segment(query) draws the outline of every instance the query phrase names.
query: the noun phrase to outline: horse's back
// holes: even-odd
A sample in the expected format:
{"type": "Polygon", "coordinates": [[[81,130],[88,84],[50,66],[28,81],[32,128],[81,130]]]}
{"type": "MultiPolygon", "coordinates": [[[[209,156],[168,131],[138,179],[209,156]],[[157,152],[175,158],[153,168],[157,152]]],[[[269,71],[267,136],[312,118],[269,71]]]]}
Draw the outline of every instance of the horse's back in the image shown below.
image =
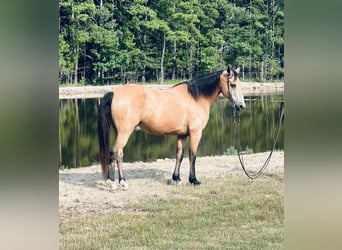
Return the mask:
{"type": "Polygon", "coordinates": [[[142,112],[147,113],[152,107],[156,108],[168,95],[163,95],[163,91],[159,90],[152,89],[147,87],[135,84],[127,84],[119,87],[114,90],[114,102],[113,109],[117,109],[119,110],[128,112],[129,115],[131,111],[132,112],[142,115],[142,112]]]}
{"type": "Polygon", "coordinates": [[[134,84],[128,84],[116,88],[114,92],[114,98],[112,104],[112,115],[115,123],[119,130],[133,131],[136,126],[138,126],[146,132],[153,134],[186,134],[188,129],[188,121],[187,100],[186,88],[169,88],[165,90],[158,90],[134,84]]]}

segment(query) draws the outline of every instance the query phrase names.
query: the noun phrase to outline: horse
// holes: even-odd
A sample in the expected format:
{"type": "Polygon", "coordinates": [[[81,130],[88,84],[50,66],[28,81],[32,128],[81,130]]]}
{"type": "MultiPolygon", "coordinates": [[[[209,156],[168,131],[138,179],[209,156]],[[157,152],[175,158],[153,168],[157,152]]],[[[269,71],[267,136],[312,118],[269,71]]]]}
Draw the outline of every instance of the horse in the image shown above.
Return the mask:
{"type": "Polygon", "coordinates": [[[115,165],[118,169],[119,184],[124,190],[129,188],[123,173],[123,150],[130,136],[134,131],[141,130],[147,133],[155,135],[177,135],[176,160],[175,167],[172,176],[172,180],[176,182],[181,182],[180,173],[180,167],[183,159],[184,145],[185,140],[189,137],[189,153],[190,169],[189,180],[190,184],[199,185],[202,183],[196,178],[195,166],[197,149],[199,145],[203,130],[206,126],[209,118],[210,107],[215,101],[221,93],[231,102],[236,111],[240,111],[246,107],[241,88],[239,73],[240,69],[238,68],[234,70],[229,67],[226,69],[198,76],[190,80],[179,83],[169,88],[162,90],[151,89],[137,84],[128,84],[119,86],[112,91],[105,94],[101,100],[98,113],[98,136],[102,174],[105,181],[112,189],[116,189],[117,187],[114,181],[114,175],[115,165]],[[109,135],[111,126],[114,130],[116,137],[112,152],[109,146],[109,135]]]}

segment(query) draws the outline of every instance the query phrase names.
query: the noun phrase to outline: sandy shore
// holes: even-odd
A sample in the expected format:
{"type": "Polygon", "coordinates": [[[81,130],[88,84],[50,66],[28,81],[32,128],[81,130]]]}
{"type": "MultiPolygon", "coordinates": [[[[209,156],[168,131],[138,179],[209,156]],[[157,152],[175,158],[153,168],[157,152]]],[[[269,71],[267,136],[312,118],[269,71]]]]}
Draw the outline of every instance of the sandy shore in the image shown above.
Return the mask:
{"type": "MultiPolygon", "coordinates": [[[[103,96],[107,92],[111,91],[121,85],[106,85],[104,86],[87,86],[65,87],[59,87],[59,99],[83,98],[98,98],[103,96]]],[[[255,95],[263,93],[274,93],[278,92],[280,93],[284,92],[284,83],[269,83],[247,82],[242,82],[242,88],[245,95],[255,95]]],[[[165,89],[171,87],[171,85],[144,85],[150,88],[159,89],[165,89]]]]}
{"type": "MultiPolygon", "coordinates": [[[[100,165],[96,165],[87,167],[59,170],[59,212],[61,222],[81,216],[93,214],[101,214],[113,212],[124,212],[135,204],[146,201],[175,198],[178,194],[177,185],[170,185],[170,181],[175,163],[175,159],[161,159],[154,162],[146,162],[124,163],[124,171],[127,182],[130,186],[128,190],[116,189],[118,190],[110,190],[103,182],[100,165]]],[[[244,175],[236,155],[228,156],[223,154],[222,156],[198,157],[196,163],[197,178],[202,182],[201,186],[206,184],[206,178],[217,178],[223,175],[236,174],[244,175]]],[[[278,151],[273,153],[270,163],[266,170],[261,178],[284,178],[284,151],[278,151]]],[[[258,170],[267,158],[269,152],[246,155],[244,157],[246,168],[250,171],[254,172],[258,170]]],[[[189,185],[189,193],[191,193],[191,187],[188,183],[189,168],[189,164],[188,160],[184,160],[181,169],[181,177],[183,181],[182,185],[189,185]]]]}

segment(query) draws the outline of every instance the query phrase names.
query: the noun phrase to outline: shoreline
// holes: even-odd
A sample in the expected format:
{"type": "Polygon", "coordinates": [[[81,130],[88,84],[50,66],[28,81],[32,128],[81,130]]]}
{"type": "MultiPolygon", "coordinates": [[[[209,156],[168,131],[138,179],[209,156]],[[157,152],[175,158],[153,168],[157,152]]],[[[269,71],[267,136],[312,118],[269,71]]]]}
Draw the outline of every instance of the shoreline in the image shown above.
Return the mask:
{"type": "MultiPolygon", "coordinates": [[[[100,98],[106,93],[122,85],[117,85],[92,86],[91,85],[87,86],[63,87],[59,87],[59,99],[68,99],[91,98],[100,98]]],[[[256,95],[274,93],[284,93],[284,83],[280,82],[281,83],[270,83],[248,82],[241,82],[242,86],[243,94],[246,95],[256,95]]],[[[142,85],[153,89],[157,89],[161,90],[169,88],[174,85],[170,85],[146,84],[142,85]]]]}
{"type": "MultiPolygon", "coordinates": [[[[113,190],[105,184],[102,177],[101,166],[98,164],[86,167],[65,169],[59,169],[59,213],[60,223],[83,216],[96,215],[111,213],[121,213],[129,211],[130,207],[140,203],[154,200],[178,198],[179,192],[179,185],[185,186],[189,186],[185,194],[191,196],[191,189],[189,185],[187,179],[189,175],[189,161],[184,160],[181,169],[181,177],[184,183],[176,185],[169,182],[174,169],[175,159],[160,159],[152,162],[144,162],[124,163],[124,173],[130,186],[128,190],[117,189],[113,190]]],[[[196,161],[196,167],[197,177],[203,182],[199,188],[209,185],[207,179],[216,179],[225,176],[237,175],[246,179],[246,183],[250,180],[243,174],[237,155],[223,155],[219,156],[206,156],[198,157],[196,161]]],[[[284,175],[284,151],[274,151],[268,166],[257,182],[272,179],[283,181],[284,175]]],[[[244,156],[246,167],[249,172],[257,172],[267,158],[270,152],[267,152],[248,154],[244,156]]],[[[118,182],[117,170],[115,176],[117,186],[118,182]]]]}

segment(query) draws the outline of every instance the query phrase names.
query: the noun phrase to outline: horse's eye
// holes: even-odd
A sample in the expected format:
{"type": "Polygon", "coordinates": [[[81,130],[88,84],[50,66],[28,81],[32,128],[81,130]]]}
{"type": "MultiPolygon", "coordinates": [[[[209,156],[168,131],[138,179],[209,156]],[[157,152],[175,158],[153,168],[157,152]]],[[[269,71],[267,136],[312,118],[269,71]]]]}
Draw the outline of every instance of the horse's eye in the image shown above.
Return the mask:
{"type": "Polygon", "coordinates": [[[235,88],[236,86],[236,84],[231,84],[233,83],[230,84],[232,88],[235,88]]]}

